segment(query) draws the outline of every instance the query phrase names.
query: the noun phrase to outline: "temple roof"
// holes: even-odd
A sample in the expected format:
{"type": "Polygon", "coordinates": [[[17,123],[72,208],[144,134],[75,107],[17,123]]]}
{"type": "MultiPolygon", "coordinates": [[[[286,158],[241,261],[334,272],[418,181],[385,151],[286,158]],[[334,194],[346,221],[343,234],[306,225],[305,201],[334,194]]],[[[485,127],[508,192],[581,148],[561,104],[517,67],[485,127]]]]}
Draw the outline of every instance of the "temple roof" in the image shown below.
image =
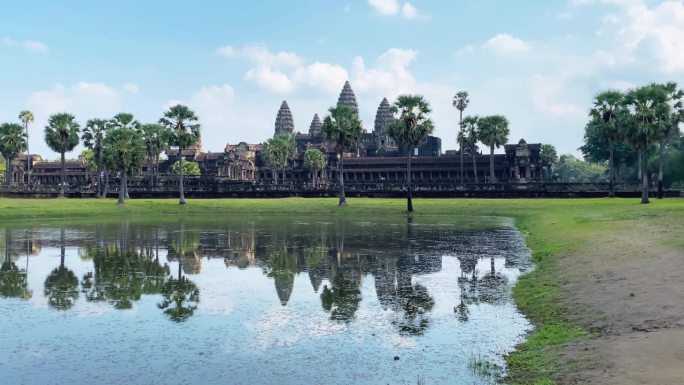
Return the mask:
{"type": "Polygon", "coordinates": [[[293,117],[289,107],[286,101],[283,101],[277,114],[275,125],[275,134],[284,133],[293,133],[295,128],[294,123],[293,117]]]}
{"type": "Polygon", "coordinates": [[[309,132],[310,135],[317,135],[321,133],[322,129],[322,123],[318,115],[319,114],[315,114],[310,125],[309,132]]]}
{"type": "Polygon", "coordinates": [[[351,107],[358,116],[359,111],[358,104],[354,93],[349,82],[350,81],[346,81],[340,94],[337,105],[345,105],[351,107]]]}
{"type": "Polygon", "coordinates": [[[374,131],[378,134],[385,133],[387,130],[393,118],[393,114],[390,110],[390,105],[387,98],[383,98],[377,110],[375,120],[374,131]]]}

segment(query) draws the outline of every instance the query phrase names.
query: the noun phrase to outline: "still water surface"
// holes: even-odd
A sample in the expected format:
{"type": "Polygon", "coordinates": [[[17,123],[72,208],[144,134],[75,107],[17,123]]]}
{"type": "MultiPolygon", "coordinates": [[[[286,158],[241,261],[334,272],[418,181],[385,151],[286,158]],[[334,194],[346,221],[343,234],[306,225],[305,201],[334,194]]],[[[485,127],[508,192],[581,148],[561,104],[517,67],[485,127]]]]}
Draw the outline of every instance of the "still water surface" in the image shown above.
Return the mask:
{"type": "Polygon", "coordinates": [[[511,221],[499,218],[440,219],[343,220],[266,217],[241,220],[91,223],[0,228],[0,252],[4,252],[0,291],[0,370],[3,384],[309,384],[415,384],[420,377],[427,385],[489,383],[491,379],[468,368],[473,356],[503,365],[502,355],[511,350],[531,327],[511,301],[510,288],[527,266],[528,251],[511,221]]]}

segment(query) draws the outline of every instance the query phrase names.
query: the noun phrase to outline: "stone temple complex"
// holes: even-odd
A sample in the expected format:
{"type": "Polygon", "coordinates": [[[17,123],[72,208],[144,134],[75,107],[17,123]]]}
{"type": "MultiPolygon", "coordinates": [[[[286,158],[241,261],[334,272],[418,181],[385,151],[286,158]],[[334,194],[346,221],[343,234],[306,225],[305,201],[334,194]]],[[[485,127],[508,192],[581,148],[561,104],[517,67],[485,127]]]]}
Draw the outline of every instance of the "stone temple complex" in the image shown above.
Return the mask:
{"type": "MultiPolygon", "coordinates": [[[[326,144],[322,132],[323,123],[318,113],[313,115],[308,131],[302,133],[296,130],[292,111],[287,101],[283,101],[275,116],[274,134],[293,134],[297,147],[296,154],[289,161],[285,169],[273,170],[261,153],[262,145],[245,143],[227,144],[222,152],[203,152],[201,141],[179,154],[173,149],[166,151],[168,159],[160,164],[161,179],[169,182],[160,189],[172,191],[178,187],[170,168],[181,155],[185,160],[197,163],[202,174],[198,179],[188,178],[189,190],[230,191],[236,186],[292,186],[296,189],[328,188],[332,191],[337,180],[338,158],[332,147],[326,144]],[[304,161],[304,152],[313,148],[321,150],[328,160],[322,170],[307,170],[304,161]]],[[[394,120],[389,99],[383,98],[379,102],[371,133],[365,129],[356,147],[344,155],[345,184],[365,189],[401,189],[406,180],[406,150],[399,147],[389,135],[389,125],[394,120]]],[[[430,136],[416,150],[412,162],[412,179],[417,187],[446,189],[475,183],[476,177],[480,184],[490,181],[489,154],[466,152],[463,157],[457,150],[442,151],[441,138],[430,136]],[[460,180],[461,171],[465,180],[460,180]]],[[[505,153],[494,155],[495,181],[501,183],[526,183],[550,179],[549,165],[543,165],[540,155],[541,145],[520,140],[517,144],[504,145],[505,153]]],[[[56,186],[59,182],[58,167],[48,162],[41,162],[39,156],[32,156],[32,186],[56,186]]],[[[72,161],[67,167],[69,185],[92,189],[96,179],[94,172],[72,161]]],[[[359,105],[351,84],[346,81],[336,103],[348,106],[358,113],[359,105]]],[[[13,162],[12,180],[15,185],[25,184],[26,155],[23,159],[13,162]]],[[[139,171],[139,176],[131,178],[130,182],[134,187],[138,178],[140,187],[145,185],[144,176],[148,174],[148,165],[143,165],[139,171]]]]}

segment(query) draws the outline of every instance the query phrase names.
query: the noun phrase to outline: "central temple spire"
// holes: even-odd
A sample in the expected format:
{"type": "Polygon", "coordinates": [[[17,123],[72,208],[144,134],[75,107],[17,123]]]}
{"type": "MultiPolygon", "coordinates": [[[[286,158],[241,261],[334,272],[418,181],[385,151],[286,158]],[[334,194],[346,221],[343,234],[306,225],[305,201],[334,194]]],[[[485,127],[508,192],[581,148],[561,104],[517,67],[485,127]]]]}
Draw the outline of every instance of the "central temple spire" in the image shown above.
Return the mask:
{"type": "Polygon", "coordinates": [[[359,111],[358,104],[354,92],[351,87],[349,81],[346,81],[340,94],[337,105],[345,105],[351,107],[358,116],[359,111]]]}
{"type": "Polygon", "coordinates": [[[283,101],[277,115],[275,123],[275,134],[286,133],[294,133],[294,123],[291,111],[286,101],[283,101]]]}

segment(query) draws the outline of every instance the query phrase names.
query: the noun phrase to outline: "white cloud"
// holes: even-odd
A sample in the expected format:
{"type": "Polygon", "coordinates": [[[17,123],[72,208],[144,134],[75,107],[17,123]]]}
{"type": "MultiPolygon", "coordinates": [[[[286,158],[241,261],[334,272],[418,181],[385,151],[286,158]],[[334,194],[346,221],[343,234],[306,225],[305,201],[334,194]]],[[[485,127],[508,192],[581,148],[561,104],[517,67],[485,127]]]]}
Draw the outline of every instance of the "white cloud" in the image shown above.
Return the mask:
{"type": "Polygon", "coordinates": [[[33,40],[25,40],[21,41],[13,39],[9,37],[4,37],[0,40],[3,45],[9,48],[13,48],[18,47],[30,52],[39,53],[44,53],[48,51],[47,45],[42,42],[33,40]]]}
{"type": "Polygon", "coordinates": [[[322,62],[315,62],[307,66],[297,69],[293,74],[292,78],[295,82],[305,84],[310,87],[315,89],[316,88],[323,90],[325,93],[332,94],[338,93],[342,84],[348,79],[348,74],[346,70],[340,66],[322,62]]]}
{"type": "Polygon", "coordinates": [[[562,77],[555,77],[545,76],[538,74],[534,74],[530,80],[529,85],[534,105],[539,111],[556,116],[582,117],[586,115],[584,108],[579,106],[571,101],[562,99],[565,95],[565,79],[562,77]]]}
{"type": "Polygon", "coordinates": [[[27,107],[40,115],[45,117],[54,113],[67,111],[74,114],[80,118],[99,117],[113,115],[118,112],[120,105],[120,98],[118,92],[113,88],[101,83],[78,82],[68,87],[58,84],[51,90],[46,90],[34,92],[29,98],[27,102],[27,107]]]}
{"type": "Polygon", "coordinates": [[[129,93],[132,94],[138,94],[139,92],[139,87],[137,84],[133,83],[125,83],[122,88],[123,88],[124,91],[129,93]]]}
{"type": "Polygon", "coordinates": [[[399,4],[397,0],[368,0],[369,5],[378,13],[384,15],[396,15],[399,10],[399,4]]]}
{"type": "Polygon", "coordinates": [[[406,19],[413,20],[425,19],[428,17],[421,15],[415,6],[408,2],[402,4],[397,0],[368,0],[368,4],[379,14],[385,16],[401,16],[406,19]]]}
{"type": "Polygon", "coordinates": [[[525,53],[531,50],[530,44],[509,34],[498,34],[491,38],[484,44],[483,48],[501,56],[510,56],[525,53]]]}
{"type": "Polygon", "coordinates": [[[292,92],[296,89],[296,84],[285,74],[279,71],[264,65],[265,66],[260,66],[250,69],[245,75],[245,79],[255,81],[261,87],[275,93],[282,94],[288,94],[292,92]]]}

